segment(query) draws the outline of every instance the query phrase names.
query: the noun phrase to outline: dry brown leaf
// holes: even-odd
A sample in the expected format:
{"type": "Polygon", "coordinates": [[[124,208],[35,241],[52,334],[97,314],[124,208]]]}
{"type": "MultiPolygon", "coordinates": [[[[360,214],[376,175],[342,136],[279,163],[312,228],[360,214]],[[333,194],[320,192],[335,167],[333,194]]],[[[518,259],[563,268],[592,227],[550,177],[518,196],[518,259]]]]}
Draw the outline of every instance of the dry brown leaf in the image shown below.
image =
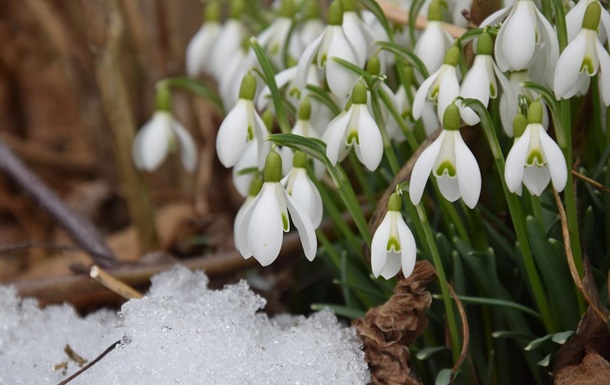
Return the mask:
{"type": "Polygon", "coordinates": [[[597,353],[589,352],[584,358],[581,364],[579,365],[568,366],[559,371],[555,379],[555,385],[593,385],[610,384],[610,363],[597,353]]]}
{"type": "Polygon", "coordinates": [[[427,327],[428,323],[425,313],[432,301],[432,296],[426,289],[426,285],[436,279],[436,272],[433,266],[427,261],[418,261],[412,275],[408,278],[399,280],[392,296],[386,303],[378,307],[370,309],[364,317],[355,321],[355,326],[363,340],[366,359],[369,364],[371,372],[371,384],[399,384],[414,385],[421,383],[411,375],[411,370],[408,365],[409,353],[408,345],[412,343],[427,327]]]}

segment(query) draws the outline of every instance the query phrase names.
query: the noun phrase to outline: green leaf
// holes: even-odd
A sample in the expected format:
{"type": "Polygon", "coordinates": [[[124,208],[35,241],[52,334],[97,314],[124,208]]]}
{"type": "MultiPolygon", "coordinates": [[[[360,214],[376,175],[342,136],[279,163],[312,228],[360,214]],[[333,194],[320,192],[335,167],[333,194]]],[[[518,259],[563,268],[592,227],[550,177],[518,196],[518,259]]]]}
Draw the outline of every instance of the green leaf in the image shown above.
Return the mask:
{"type": "Polygon", "coordinates": [[[507,338],[518,339],[526,339],[531,340],[532,336],[529,334],[519,332],[502,330],[504,331],[495,331],[492,333],[492,337],[496,339],[503,339],[507,338]]]}
{"type": "Polygon", "coordinates": [[[545,336],[531,341],[524,349],[524,350],[529,351],[537,349],[546,341],[551,339],[553,335],[550,334],[545,336]]]}
{"type": "Polygon", "coordinates": [[[541,360],[536,364],[543,367],[548,367],[550,364],[551,354],[549,354],[546,356],[541,360]]]}
{"type": "Polygon", "coordinates": [[[430,75],[425,65],[421,59],[411,50],[395,43],[382,41],[378,41],[374,43],[379,46],[381,49],[386,50],[395,54],[403,58],[411,64],[421,74],[424,79],[427,79],[430,75]]]}
{"type": "Polygon", "coordinates": [[[526,81],[521,84],[522,87],[530,89],[541,95],[548,107],[551,111],[551,115],[557,138],[557,142],[561,148],[565,148],[566,144],[568,143],[564,133],[566,132],[561,124],[561,120],[559,115],[560,107],[559,103],[555,97],[554,93],[548,88],[533,81],[526,81]]]}
{"type": "Polygon", "coordinates": [[[451,369],[447,369],[445,368],[440,371],[437,376],[435,381],[435,385],[449,385],[451,382],[451,369]]]}
{"type": "Polygon", "coordinates": [[[247,167],[236,172],[237,176],[242,176],[247,174],[259,172],[257,167],[247,167]]]}
{"type": "Polygon", "coordinates": [[[389,22],[380,6],[377,1],[367,0],[359,0],[360,3],[370,10],[382,26],[384,29],[390,41],[394,42],[394,35],[392,27],[389,22]]]}
{"type": "MultiPolygon", "coordinates": [[[[517,310],[530,315],[538,319],[541,319],[541,315],[537,312],[527,307],[517,303],[509,301],[499,299],[480,297],[458,296],[461,301],[466,304],[486,305],[493,306],[500,306],[517,310]]],[[[433,295],[433,298],[440,299],[441,295],[433,295]]]]}
{"type": "Polygon", "coordinates": [[[345,306],[320,303],[322,304],[312,304],[311,307],[312,310],[317,311],[323,310],[324,308],[328,308],[332,310],[336,315],[351,319],[355,319],[359,318],[364,317],[365,313],[364,311],[357,309],[350,308],[345,306]]]}
{"type": "Polygon", "coordinates": [[[310,91],[309,96],[317,100],[327,106],[331,111],[334,116],[339,115],[341,111],[341,109],[336,103],[333,99],[333,96],[326,90],[320,87],[309,84],[305,88],[310,91]]]}
{"type": "Polygon", "coordinates": [[[575,332],[570,330],[563,332],[557,333],[552,336],[552,341],[558,344],[563,345],[574,333],[575,332]]]}
{"type": "Polygon", "coordinates": [[[446,350],[446,348],[441,346],[442,347],[430,347],[419,350],[416,354],[416,358],[420,360],[425,360],[429,358],[436,353],[442,351],[446,350]]]}
{"type": "Polygon", "coordinates": [[[334,55],[331,59],[341,65],[360,76],[365,80],[368,85],[372,84],[374,81],[374,76],[369,73],[365,70],[354,64],[350,62],[335,56],[334,55]]]}
{"type": "Polygon", "coordinates": [[[224,114],[225,112],[222,101],[215,90],[207,85],[195,80],[185,77],[169,77],[171,78],[166,78],[158,82],[158,86],[163,86],[163,85],[184,90],[189,92],[202,98],[210,101],[224,114]]]}

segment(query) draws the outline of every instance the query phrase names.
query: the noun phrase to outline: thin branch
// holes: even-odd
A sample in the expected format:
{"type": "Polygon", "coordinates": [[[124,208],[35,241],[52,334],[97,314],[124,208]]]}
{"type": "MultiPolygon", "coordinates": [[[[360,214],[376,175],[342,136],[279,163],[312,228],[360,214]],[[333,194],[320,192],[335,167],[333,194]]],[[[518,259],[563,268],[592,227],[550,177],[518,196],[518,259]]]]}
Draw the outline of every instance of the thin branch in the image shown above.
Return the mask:
{"type": "Polygon", "coordinates": [[[100,266],[93,265],[90,270],[90,277],[94,279],[101,284],[110,290],[128,300],[131,299],[139,299],[144,296],[139,292],[128,285],[117,279],[99,267],[100,266]]]}
{"type": "Polygon", "coordinates": [[[4,143],[0,140],[0,171],[3,171],[13,179],[16,184],[41,206],[70,236],[73,240],[91,255],[95,262],[101,266],[110,267],[118,263],[117,259],[104,240],[89,221],[70,210],[44,183],[24,165],[4,143]]]}
{"type": "Polygon", "coordinates": [[[576,177],[588,183],[593,187],[604,193],[609,194],[610,194],[610,188],[609,188],[602,184],[574,170],[572,170],[572,174],[576,177]]]}
{"type": "Polygon", "coordinates": [[[121,341],[120,340],[115,342],[97,357],[88,364],[78,371],[63,381],[56,385],[66,385],[80,375],[90,368],[98,362],[119,345],[120,345],[121,341]]]}
{"type": "Polygon", "coordinates": [[[455,291],[452,285],[448,284],[449,291],[455,302],[459,312],[461,320],[462,326],[462,346],[460,355],[459,359],[455,363],[452,369],[450,379],[451,377],[451,384],[453,384],[456,375],[459,369],[466,358],[468,352],[469,342],[469,327],[465,309],[461,300],[455,291]]]}

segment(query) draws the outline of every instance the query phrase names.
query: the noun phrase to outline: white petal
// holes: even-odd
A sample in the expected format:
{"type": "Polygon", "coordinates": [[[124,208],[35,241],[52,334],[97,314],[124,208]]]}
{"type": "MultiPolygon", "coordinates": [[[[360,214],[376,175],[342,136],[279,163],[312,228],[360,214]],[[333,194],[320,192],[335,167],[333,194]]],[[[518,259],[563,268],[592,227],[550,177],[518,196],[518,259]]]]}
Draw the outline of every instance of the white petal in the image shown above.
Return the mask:
{"type": "MultiPolygon", "coordinates": [[[[284,70],[275,75],[275,79],[278,90],[284,86],[296,78],[297,71],[298,67],[291,67],[284,70]]],[[[265,86],[258,97],[256,105],[259,110],[264,110],[269,104],[271,100],[271,92],[268,86],[265,86]]]]}
{"type": "Polygon", "coordinates": [[[195,144],[194,140],[189,131],[180,123],[176,120],[172,118],[172,127],[177,138],[179,143],[179,149],[182,163],[184,167],[188,172],[192,172],[195,170],[197,159],[197,148],[195,144]]]}
{"type": "Polygon", "coordinates": [[[476,206],[481,192],[481,173],[476,159],[470,150],[464,142],[458,130],[455,135],[455,145],[456,169],[460,193],[462,198],[468,207],[473,208],[476,206]]]}
{"type": "Polygon", "coordinates": [[[241,252],[242,249],[244,251],[243,256],[246,259],[251,257],[251,253],[248,246],[247,237],[240,237],[240,230],[242,222],[248,209],[252,203],[255,199],[255,197],[248,196],[238,211],[235,218],[234,223],[234,242],[235,248],[241,252]]]}
{"type": "Polygon", "coordinates": [[[364,66],[367,56],[368,43],[362,30],[362,22],[355,11],[344,12],[342,26],[347,39],[351,45],[356,57],[356,62],[353,63],[360,67],[364,66]]]}
{"type": "Polygon", "coordinates": [[[456,67],[451,66],[450,65],[441,81],[443,83],[440,85],[438,99],[437,114],[440,122],[442,122],[445,110],[449,105],[453,103],[454,99],[459,96],[460,86],[457,77],[456,71],[456,67]]]}
{"type": "MultiPolygon", "coordinates": [[[[534,53],[536,48],[536,20],[535,15],[530,12],[527,1],[519,1],[516,5],[516,9],[507,19],[501,29],[504,32],[502,41],[497,44],[501,50],[508,62],[510,70],[521,70],[527,68],[534,53]]],[[[503,69],[499,61],[498,62],[499,67],[503,69]]]]}
{"type": "Polygon", "coordinates": [[[262,189],[257,196],[253,199],[249,205],[244,211],[237,228],[237,235],[234,240],[235,245],[242,256],[247,259],[252,256],[252,252],[250,246],[248,236],[249,238],[249,229],[250,223],[252,216],[253,211],[257,206],[262,197],[262,189]]]}
{"type": "Polygon", "coordinates": [[[511,12],[512,8],[512,7],[508,6],[506,7],[501,9],[495,12],[490,15],[485,19],[483,21],[480,25],[481,29],[482,28],[486,26],[492,26],[498,24],[503,20],[505,19],[507,15],[511,12]]]}
{"type": "Polygon", "coordinates": [[[554,187],[559,192],[563,191],[566,185],[568,176],[567,173],[567,168],[566,161],[562,152],[559,147],[548,134],[545,130],[540,130],[540,140],[542,148],[551,176],[554,187]]]}
{"type": "Polygon", "coordinates": [[[277,257],[280,251],[283,239],[283,227],[281,210],[277,198],[275,190],[277,183],[264,183],[260,194],[260,198],[252,210],[251,217],[248,224],[248,242],[253,255],[263,267],[272,263],[277,257]]]}
{"type": "Polygon", "coordinates": [[[224,24],[221,29],[213,46],[210,61],[211,70],[212,70],[217,79],[220,79],[227,65],[230,61],[229,59],[233,54],[241,46],[243,38],[245,34],[245,28],[239,20],[233,19],[229,19],[224,24]]]}
{"type": "Polygon", "coordinates": [[[390,235],[390,212],[388,212],[376,230],[373,237],[371,247],[371,263],[372,271],[375,277],[379,277],[385,268],[387,257],[387,245],[390,235]]]}
{"type": "Polygon", "coordinates": [[[559,56],[559,47],[558,38],[554,28],[539,10],[532,4],[531,6],[535,11],[538,22],[538,26],[539,32],[542,36],[541,37],[544,44],[546,71],[546,80],[549,85],[553,80],[554,69],[559,56]]]}
{"type": "Polygon", "coordinates": [[[599,55],[600,67],[601,72],[598,72],[598,78],[600,82],[600,87],[602,92],[602,96],[605,106],[610,106],[610,57],[599,41],[597,41],[597,50],[599,55]]]}
{"type": "Polygon", "coordinates": [[[441,70],[439,69],[423,82],[418,89],[414,99],[412,110],[412,115],[415,120],[417,120],[421,117],[424,104],[432,86],[438,77],[441,70]]]}
{"type": "Polygon", "coordinates": [[[307,215],[286,192],[282,190],[285,195],[287,205],[292,221],[297,229],[306,258],[311,261],[315,258],[317,250],[317,241],[313,224],[307,215]]]}
{"type": "Polygon", "coordinates": [[[415,240],[411,231],[405,223],[401,215],[401,217],[397,222],[397,228],[399,236],[401,248],[401,263],[404,277],[407,278],[412,274],[415,265],[416,259],[416,245],[415,240]]]}
{"type": "Polygon", "coordinates": [[[357,58],[341,27],[336,26],[333,35],[328,51],[328,59],[326,63],[326,79],[329,88],[333,94],[340,98],[347,97],[351,92],[358,79],[358,75],[332,59],[335,57],[340,58],[351,63],[357,63],[357,58]]]}
{"type": "Polygon", "coordinates": [[[295,83],[297,87],[301,90],[305,88],[310,67],[313,60],[320,47],[322,40],[326,33],[326,29],[325,32],[316,38],[305,50],[301,56],[298,62],[297,68],[297,72],[295,78],[295,83]]]}
{"type": "Polygon", "coordinates": [[[457,176],[452,177],[445,173],[439,177],[436,176],[438,186],[440,191],[444,198],[451,202],[454,202],[460,198],[460,189],[459,180],[457,176]]]}
{"type": "Polygon", "coordinates": [[[582,26],[582,23],[586,9],[590,1],[585,0],[581,0],[566,14],[565,18],[567,30],[568,38],[568,42],[573,41],[581,30],[582,26]]]}
{"type": "Polygon", "coordinates": [[[356,153],[360,161],[371,171],[375,171],[380,164],[383,154],[383,142],[379,128],[374,120],[368,112],[365,105],[360,105],[360,111],[358,123],[358,142],[355,146],[356,153]]]}
{"type": "MultiPolygon", "coordinates": [[[[237,105],[230,111],[223,121],[218,131],[216,143],[216,149],[220,162],[227,168],[235,165],[242,155],[248,140],[248,108],[247,103],[252,103],[243,99],[238,101],[237,105]]],[[[254,131],[255,127],[251,127],[251,130],[254,131]]]]}
{"type": "Polygon", "coordinates": [[[137,144],[140,148],[139,153],[142,165],[145,170],[150,172],[158,168],[167,155],[169,141],[172,134],[171,129],[171,123],[172,117],[170,113],[158,111],[154,113],[153,117],[143,126],[141,134],[137,144]]]}
{"type": "Polygon", "coordinates": [[[413,168],[412,174],[409,187],[409,193],[411,201],[416,205],[420,202],[426,184],[440,150],[443,141],[447,133],[446,129],[442,131],[438,138],[428,147],[424,150],[418,158],[413,168]]]}
{"type": "Polygon", "coordinates": [[[212,55],[212,48],[220,30],[220,26],[218,22],[206,21],[193,37],[187,46],[186,55],[186,66],[188,77],[195,77],[209,70],[208,66],[212,55]]]}
{"type": "Polygon", "coordinates": [[[441,22],[436,21],[429,22],[417,41],[414,51],[417,56],[421,58],[429,73],[433,73],[439,69],[443,63],[445,54],[448,48],[444,29],[441,22]]]}
{"type": "Polygon", "coordinates": [[[577,84],[579,77],[581,67],[585,56],[586,46],[586,35],[582,33],[577,36],[575,40],[566,47],[559,58],[559,59],[555,68],[553,86],[557,99],[573,97],[575,92],[570,92],[577,84]],[[567,94],[572,93],[572,95],[567,94]]]}
{"type": "MultiPolygon", "coordinates": [[[[486,68],[483,56],[487,56],[491,60],[488,55],[477,55],[474,63],[470,70],[464,79],[460,92],[460,96],[467,98],[472,98],[481,101],[486,108],[488,105],[490,94],[490,82],[489,75],[486,68]]],[[[461,108],[460,112],[463,120],[469,125],[472,126],[480,122],[480,117],[470,108],[461,108]]]]}
{"type": "Polygon", "coordinates": [[[136,134],[133,141],[132,148],[132,159],[136,168],[140,170],[144,170],[144,165],[142,157],[142,149],[141,140],[143,129],[140,129],[136,134]]]}
{"type": "Polygon", "coordinates": [[[326,148],[326,154],[332,164],[335,165],[342,160],[341,155],[345,153],[347,130],[347,126],[351,116],[350,112],[341,114],[331,122],[323,138],[327,145],[326,148]]]}
{"type": "Polygon", "coordinates": [[[527,187],[531,194],[536,196],[540,196],[549,183],[551,178],[549,169],[547,164],[541,167],[536,165],[526,166],[524,172],[523,180],[523,184],[527,187]]]}
{"type": "Polygon", "coordinates": [[[528,126],[522,136],[516,139],[506,158],[505,170],[505,174],[504,176],[508,190],[515,193],[520,187],[523,181],[525,164],[528,153],[531,134],[531,128],[528,126]]]}
{"type": "Polygon", "coordinates": [[[250,184],[254,177],[255,173],[248,173],[239,175],[242,170],[249,168],[257,167],[257,145],[256,140],[248,144],[242,156],[232,170],[232,175],[233,183],[236,189],[241,196],[246,197],[250,188],[250,184]]]}
{"type": "Polygon", "coordinates": [[[305,169],[296,169],[297,175],[294,181],[291,196],[298,206],[307,214],[311,221],[314,228],[318,228],[321,222],[322,218],[323,209],[321,196],[312,181],[308,177],[305,169]]]}

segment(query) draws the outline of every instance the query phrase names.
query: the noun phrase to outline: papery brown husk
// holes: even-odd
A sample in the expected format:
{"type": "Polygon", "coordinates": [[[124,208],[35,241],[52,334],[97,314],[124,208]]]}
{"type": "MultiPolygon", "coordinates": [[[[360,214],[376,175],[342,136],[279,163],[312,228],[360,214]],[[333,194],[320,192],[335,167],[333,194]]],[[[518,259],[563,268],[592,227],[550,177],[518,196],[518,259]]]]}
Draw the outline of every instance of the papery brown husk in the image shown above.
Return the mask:
{"type": "Polygon", "coordinates": [[[401,278],[397,283],[394,293],[386,303],[378,307],[370,309],[363,318],[357,319],[354,324],[364,343],[365,356],[371,371],[371,384],[404,384],[408,385],[421,384],[412,374],[408,362],[410,354],[408,347],[428,327],[428,321],[424,312],[431,306],[432,296],[426,289],[426,285],[436,279],[436,270],[428,261],[418,261],[410,278],[401,278]]]}

